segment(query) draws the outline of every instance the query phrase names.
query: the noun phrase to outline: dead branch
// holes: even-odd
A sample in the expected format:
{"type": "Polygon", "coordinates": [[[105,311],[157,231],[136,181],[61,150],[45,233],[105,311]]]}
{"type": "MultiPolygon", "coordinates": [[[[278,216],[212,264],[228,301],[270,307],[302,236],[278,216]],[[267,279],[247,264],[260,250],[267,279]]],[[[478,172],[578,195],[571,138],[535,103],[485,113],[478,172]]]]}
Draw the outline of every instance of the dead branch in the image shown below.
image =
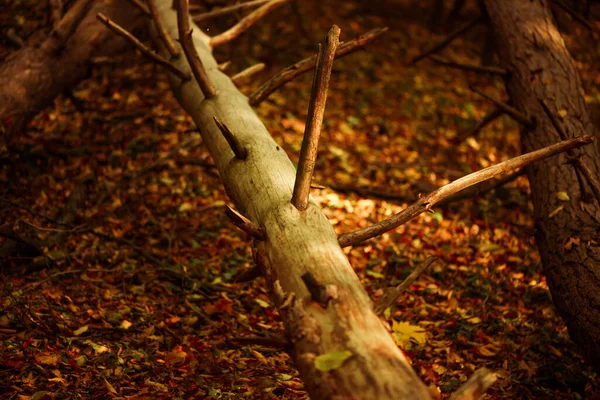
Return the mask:
{"type": "MultiPolygon", "coordinates": [[[[567,154],[571,159],[574,164],[576,169],[578,169],[587,181],[599,203],[600,203],[600,183],[594,175],[589,167],[583,158],[577,155],[572,151],[568,151],[567,154]]],[[[557,131],[561,139],[564,140],[567,138],[567,134],[561,126],[557,118],[551,111],[545,100],[539,98],[538,100],[552,124],[557,131]]],[[[586,189],[582,187],[582,192],[586,189]]]]}
{"type": "Polygon", "coordinates": [[[213,116],[214,121],[226,140],[233,152],[236,158],[240,160],[245,160],[248,155],[247,149],[242,145],[238,139],[226,125],[222,122],[215,116],[213,116]]]}
{"type": "Polygon", "coordinates": [[[335,54],[339,41],[340,30],[335,24],[330,30],[323,44],[320,45],[319,53],[317,59],[317,65],[314,76],[305,130],[300,155],[291,203],[299,210],[303,211],[307,209],[311,182],[318,151],[318,146],[322,123],[325,109],[330,78],[335,54]]]}
{"type": "Polygon", "coordinates": [[[512,118],[518,122],[526,127],[531,128],[534,126],[534,121],[529,117],[513,107],[501,101],[497,100],[490,96],[482,92],[471,86],[470,89],[475,93],[483,97],[494,104],[512,118]]]}
{"type": "Polygon", "coordinates": [[[375,302],[374,311],[377,315],[381,315],[387,308],[394,304],[403,292],[410,287],[410,286],[425,270],[435,262],[439,258],[434,256],[429,258],[417,266],[405,280],[395,287],[387,288],[381,297],[375,302]]]}
{"type": "Polygon", "coordinates": [[[261,71],[265,68],[265,64],[263,63],[258,63],[238,73],[231,77],[231,81],[232,80],[234,84],[239,85],[239,84],[253,75],[261,71]]]}
{"type": "Polygon", "coordinates": [[[489,113],[478,123],[473,127],[467,131],[460,135],[458,135],[453,139],[453,143],[457,144],[461,143],[468,138],[476,136],[481,130],[491,123],[504,114],[504,111],[499,108],[496,108],[489,113]]]}
{"type": "Polygon", "coordinates": [[[475,371],[471,376],[450,398],[450,400],[477,400],[481,398],[490,387],[494,384],[497,379],[496,375],[491,371],[485,368],[482,368],[475,371]]]}
{"type": "Polygon", "coordinates": [[[442,49],[448,45],[452,40],[466,32],[482,21],[483,17],[481,14],[472,20],[464,24],[448,35],[440,42],[435,44],[428,49],[411,60],[411,64],[414,64],[426,57],[442,49]]]}
{"type": "Polygon", "coordinates": [[[128,40],[131,43],[145,56],[154,62],[166,68],[181,79],[185,81],[189,80],[191,76],[180,70],[167,60],[149,48],[136,38],[130,33],[119,25],[114,22],[102,13],[98,13],[96,18],[105,25],[112,31],[128,40]]]}
{"type": "Polygon", "coordinates": [[[179,40],[187,60],[190,65],[192,72],[197,82],[203,93],[205,98],[213,98],[216,94],[216,89],[209,79],[192,41],[192,29],[190,28],[189,17],[188,0],[177,0],[177,15],[179,40]]]}
{"type": "Polygon", "coordinates": [[[159,13],[154,0],[146,0],[154,25],[157,31],[158,36],[165,46],[165,47],[172,57],[178,57],[180,54],[179,50],[176,46],[171,36],[170,36],[161,20],[159,13]]]}
{"type": "Polygon", "coordinates": [[[459,63],[455,61],[446,59],[442,57],[433,54],[426,56],[430,59],[436,63],[447,67],[476,72],[487,73],[495,75],[504,76],[508,73],[506,70],[502,68],[489,66],[481,66],[466,64],[459,63]]]}
{"type": "Polygon", "coordinates": [[[65,15],[60,21],[51,33],[59,39],[59,44],[58,48],[61,48],[71,36],[84,18],[91,4],[91,0],[78,0],[65,15]]]}
{"type": "Polygon", "coordinates": [[[52,0],[50,1],[51,9],[51,16],[53,23],[53,28],[55,31],[57,30],[61,20],[62,19],[63,11],[64,4],[63,4],[62,0],[52,0]]]}
{"type": "Polygon", "coordinates": [[[263,4],[268,2],[271,0],[253,0],[221,8],[200,14],[196,15],[192,17],[193,21],[197,24],[201,22],[231,13],[263,4]]]}
{"type": "Polygon", "coordinates": [[[511,159],[470,174],[441,187],[428,195],[423,197],[393,216],[368,227],[353,232],[342,234],[339,238],[339,242],[342,247],[354,245],[387,232],[411,220],[423,212],[429,210],[437,203],[450,196],[476,184],[504,174],[515,169],[520,168],[573,148],[577,148],[594,141],[592,136],[586,135],[560,142],[535,151],[511,159]]]}
{"type": "MultiPolygon", "coordinates": [[[[250,105],[255,106],[259,104],[277,89],[298,76],[312,69],[316,65],[317,55],[302,60],[286,68],[269,80],[253,93],[249,97],[249,101],[250,105]]],[[[336,59],[341,58],[363,47],[383,34],[388,28],[379,28],[370,31],[351,41],[340,44],[335,55],[336,59]]]]}
{"type": "Polygon", "coordinates": [[[232,41],[246,31],[255,24],[268,13],[278,7],[289,1],[290,0],[273,0],[246,16],[231,28],[224,32],[211,38],[209,43],[212,48],[216,47],[232,41]]]}
{"type": "Polygon", "coordinates": [[[278,349],[289,349],[292,345],[284,336],[278,335],[272,335],[268,337],[253,336],[233,338],[229,339],[232,343],[233,342],[244,345],[256,345],[278,349]]]}

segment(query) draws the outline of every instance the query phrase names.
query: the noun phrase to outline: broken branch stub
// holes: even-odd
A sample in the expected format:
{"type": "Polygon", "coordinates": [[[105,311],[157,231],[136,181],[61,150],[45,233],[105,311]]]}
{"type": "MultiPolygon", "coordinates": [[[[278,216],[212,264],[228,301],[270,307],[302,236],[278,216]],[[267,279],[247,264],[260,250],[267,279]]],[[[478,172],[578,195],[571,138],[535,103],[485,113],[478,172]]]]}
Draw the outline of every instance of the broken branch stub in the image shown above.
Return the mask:
{"type": "Polygon", "coordinates": [[[320,47],[317,64],[313,80],[313,84],[306,124],[291,203],[299,210],[304,211],[308,206],[310,187],[313,173],[318,151],[318,145],[326,103],[329,84],[335,54],[339,41],[340,28],[334,25],[330,30],[325,41],[320,47]]]}
{"type": "Polygon", "coordinates": [[[214,121],[226,140],[232,150],[234,154],[237,159],[243,160],[247,159],[248,152],[246,148],[242,145],[238,139],[228,127],[215,116],[213,116],[214,121]]]}
{"type": "Polygon", "coordinates": [[[232,207],[227,206],[225,212],[227,216],[231,219],[233,223],[243,231],[253,238],[261,241],[266,239],[264,231],[256,224],[248,219],[238,212],[231,208],[232,207]]]}
{"type": "Polygon", "coordinates": [[[592,136],[587,135],[563,141],[529,153],[519,156],[470,174],[441,187],[416,201],[405,209],[391,217],[372,225],[353,232],[342,234],[339,238],[340,247],[345,247],[357,244],[392,230],[416,217],[425,211],[429,210],[438,202],[473,185],[507,173],[515,169],[525,166],[571,149],[580,147],[595,141],[592,136]]]}

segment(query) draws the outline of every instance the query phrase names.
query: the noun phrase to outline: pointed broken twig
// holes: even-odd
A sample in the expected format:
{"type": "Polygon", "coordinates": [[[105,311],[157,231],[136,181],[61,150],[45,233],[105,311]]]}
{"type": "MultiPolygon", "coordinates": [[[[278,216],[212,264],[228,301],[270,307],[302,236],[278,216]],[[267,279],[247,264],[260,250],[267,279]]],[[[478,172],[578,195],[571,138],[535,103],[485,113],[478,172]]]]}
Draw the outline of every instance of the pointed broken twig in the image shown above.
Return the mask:
{"type": "Polygon", "coordinates": [[[176,46],[171,36],[162,22],[161,18],[155,3],[154,0],[146,0],[148,5],[153,22],[158,34],[158,36],[161,40],[169,53],[173,57],[177,57],[180,55],[180,51],[176,46]]]}
{"type": "MultiPolygon", "coordinates": [[[[277,89],[298,76],[310,70],[316,65],[317,57],[316,55],[300,61],[286,68],[268,81],[248,97],[250,105],[255,106],[259,104],[277,89]]],[[[363,47],[380,36],[387,31],[387,28],[379,28],[368,32],[351,41],[340,44],[336,50],[335,59],[343,57],[363,47]]]]}
{"type": "Polygon", "coordinates": [[[211,19],[248,8],[260,5],[266,3],[271,0],[253,0],[221,8],[200,14],[193,16],[192,18],[195,23],[197,23],[211,19]]]}
{"type": "Polygon", "coordinates": [[[212,116],[217,126],[220,130],[230,147],[234,153],[235,157],[241,160],[245,160],[248,154],[246,148],[242,146],[238,139],[231,131],[228,127],[215,116],[212,116]]]}
{"type": "Polygon", "coordinates": [[[192,29],[190,28],[189,17],[189,7],[188,0],[177,0],[177,20],[178,24],[179,40],[194,76],[205,98],[210,99],[216,95],[216,90],[214,86],[210,81],[203,66],[202,62],[197,52],[192,40],[192,29]]]}
{"type": "Polygon", "coordinates": [[[455,61],[446,59],[442,57],[435,55],[428,55],[427,57],[436,63],[445,66],[452,68],[461,69],[461,70],[478,72],[494,74],[494,75],[505,76],[507,75],[507,71],[503,68],[488,66],[481,66],[465,64],[459,63],[455,61]]]}
{"type": "Polygon", "coordinates": [[[258,63],[238,73],[231,77],[231,81],[232,80],[234,84],[238,85],[246,79],[257,73],[261,71],[265,68],[265,64],[263,63],[258,63]]]}
{"type": "Polygon", "coordinates": [[[429,258],[417,266],[407,278],[396,287],[387,288],[384,293],[376,302],[374,306],[374,311],[377,315],[381,315],[386,309],[395,303],[398,298],[425,270],[435,262],[439,258],[434,256],[429,258]]]}
{"type": "Polygon", "coordinates": [[[472,173],[443,186],[418,200],[400,212],[391,217],[365,228],[353,232],[342,234],[339,238],[340,247],[345,247],[357,244],[387,232],[411,220],[423,212],[428,210],[443,199],[471,186],[533,163],[568,150],[588,144],[594,141],[593,136],[586,135],[560,142],[546,147],[539,150],[522,155],[472,173]]]}
{"type": "Polygon", "coordinates": [[[307,209],[311,182],[318,151],[318,145],[326,102],[330,77],[336,50],[339,40],[340,30],[335,24],[330,30],[325,41],[320,47],[317,64],[313,80],[312,90],[307,119],[296,176],[291,202],[298,210],[303,211],[307,209]]]}
{"type": "Polygon", "coordinates": [[[515,108],[501,101],[497,100],[490,96],[476,89],[475,87],[471,86],[470,89],[475,93],[483,97],[494,104],[512,118],[521,124],[528,128],[533,128],[535,124],[532,119],[515,108]]]}
{"type": "Polygon", "coordinates": [[[259,20],[268,13],[274,9],[289,1],[290,0],[273,0],[254,11],[245,17],[235,25],[226,31],[218,35],[214,36],[210,39],[210,46],[214,48],[215,47],[229,42],[233,40],[249,29],[251,27],[259,20]]]}
{"type": "Polygon", "coordinates": [[[241,214],[230,207],[226,205],[225,213],[232,221],[236,226],[253,238],[257,240],[265,240],[266,236],[263,230],[256,224],[245,217],[241,214]]]}
{"type": "Polygon", "coordinates": [[[479,400],[485,393],[495,382],[497,379],[496,375],[491,371],[485,368],[482,368],[475,371],[471,376],[450,398],[450,400],[479,400]]]}
{"type": "Polygon", "coordinates": [[[426,57],[442,49],[450,43],[454,39],[472,28],[479,23],[483,18],[482,14],[461,26],[454,31],[448,35],[440,42],[435,44],[428,49],[411,60],[411,64],[414,64],[426,57]]]}
{"type": "Polygon", "coordinates": [[[135,46],[144,55],[160,65],[166,68],[181,79],[185,81],[190,79],[190,76],[176,67],[167,60],[150,49],[126,30],[111,20],[103,14],[97,14],[97,19],[107,26],[112,31],[125,38],[135,46]]]}

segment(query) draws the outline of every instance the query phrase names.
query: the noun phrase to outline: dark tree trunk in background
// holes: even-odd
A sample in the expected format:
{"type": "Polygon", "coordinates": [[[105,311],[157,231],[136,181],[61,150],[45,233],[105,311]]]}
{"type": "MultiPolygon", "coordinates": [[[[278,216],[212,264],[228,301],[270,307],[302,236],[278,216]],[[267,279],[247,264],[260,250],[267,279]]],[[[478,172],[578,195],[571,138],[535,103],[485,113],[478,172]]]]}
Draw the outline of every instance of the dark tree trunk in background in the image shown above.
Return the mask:
{"type": "Polygon", "coordinates": [[[12,54],[0,65],[0,144],[3,136],[9,140],[13,133],[20,131],[34,116],[51,103],[58,94],[74,86],[88,75],[90,59],[99,56],[109,56],[125,47],[125,41],[111,32],[96,19],[96,14],[100,12],[109,16],[121,25],[130,30],[142,22],[139,10],[126,2],[94,1],[74,32],[63,45],[59,37],[50,33],[41,43],[32,43],[12,54]]]}
{"type": "MultiPolygon", "coordinates": [[[[579,345],[583,353],[596,367],[600,366],[600,209],[587,182],[580,186],[575,168],[563,154],[529,166],[527,171],[531,186],[537,232],[536,237],[545,273],[555,304],[565,321],[572,339],[579,345]],[[557,198],[557,192],[566,192],[571,200],[562,201],[557,198]]],[[[558,142],[561,138],[540,103],[543,98],[569,138],[594,131],[585,106],[581,84],[571,56],[553,22],[546,0],[525,1],[521,0],[486,0],[485,4],[495,33],[499,54],[511,76],[505,82],[514,106],[535,119],[537,123],[533,129],[523,128],[521,134],[523,151],[528,152],[558,142]]],[[[597,147],[590,145],[577,151],[596,177],[600,176],[600,160],[597,147]]]]}

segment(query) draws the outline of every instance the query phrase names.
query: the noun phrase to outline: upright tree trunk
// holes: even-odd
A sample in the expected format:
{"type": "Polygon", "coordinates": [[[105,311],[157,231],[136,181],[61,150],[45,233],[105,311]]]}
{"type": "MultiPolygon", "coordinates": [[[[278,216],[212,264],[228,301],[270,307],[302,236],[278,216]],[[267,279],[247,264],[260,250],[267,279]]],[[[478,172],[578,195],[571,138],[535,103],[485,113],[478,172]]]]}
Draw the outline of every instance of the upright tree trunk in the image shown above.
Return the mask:
{"type": "Polygon", "coordinates": [[[98,12],[112,16],[123,26],[131,30],[140,22],[139,11],[126,1],[115,2],[101,0],[93,2],[73,33],[65,42],[57,35],[51,33],[42,43],[32,43],[10,55],[0,66],[0,143],[3,135],[7,139],[14,133],[20,131],[34,116],[51,103],[58,94],[74,86],[88,75],[90,61],[92,57],[109,56],[125,46],[126,42],[106,29],[95,17],[98,12]]]}
{"type": "MultiPolygon", "coordinates": [[[[536,237],[544,269],[554,302],[565,321],[572,339],[579,344],[585,356],[598,367],[600,362],[600,207],[589,184],[579,177],[574,165],[563,154],[527,167],[527,171],[531,186],[537,232],[536,237]],[[565,196],[557,197],[560,192],[568,193],[568,201],[565,196]]],[[[527,152],[558,142],[561,138],[540,102],[544,101],[568,137],[573,137],[585,132],[594,133],[586,110],[580,81],[572,59],[554,23],[546,0],[485,0],[500,52],[510,74],[505,83],[514,106],[535,119],[535,127],[522,129],[521,138],[523,150],[527,152]]],[[[600,160],[597,146],[586,146],[576,152],[588,166],[596,178],[600,175],[600,160]]]]}
{"type": "MultiPolygon", "coordinates": [[[[336,234],[329,221],[312,201],[306,210],[300,211],[291,204],[296,171],[292,162],[272,138],[248,103],[247,97],[240,93],[230,79],[217,68],[217,63],[211,53],[210,38],[193,25],[192,38],[207,75],[217,94],[207,100],[194,80],[184,81],[174,75],[170,76],[174,93],[185,110],[192,116],[217,166],[227,192],[239,211],[263,230],[266,240],[255,240],[256,256],[284,323],[291,348],[291,354],[312,399],[427,399],[431,396],[372,309],[373,305],[340,247],[336,234]],[[303,279],[309,272],[331,296],[331,301],[321,305],[314,301],[303,279]],[[246,150],[246,158],[237,158],[214,121],[215,116],[227,126],[246,150]],[[337,368],[327,371],[318,368],[318,357],[336,356],[350,356],[337,368]]],[[[166,28],[173,37],[178,38],[176,13],[171,8],[172,0],[157,0],[156,4],[166,28]]],[[[171,61],[182,71],[191,72],[184,55],[171,61]]],[[[162,55],[169,56],[163,47],[162,55]]]]}

